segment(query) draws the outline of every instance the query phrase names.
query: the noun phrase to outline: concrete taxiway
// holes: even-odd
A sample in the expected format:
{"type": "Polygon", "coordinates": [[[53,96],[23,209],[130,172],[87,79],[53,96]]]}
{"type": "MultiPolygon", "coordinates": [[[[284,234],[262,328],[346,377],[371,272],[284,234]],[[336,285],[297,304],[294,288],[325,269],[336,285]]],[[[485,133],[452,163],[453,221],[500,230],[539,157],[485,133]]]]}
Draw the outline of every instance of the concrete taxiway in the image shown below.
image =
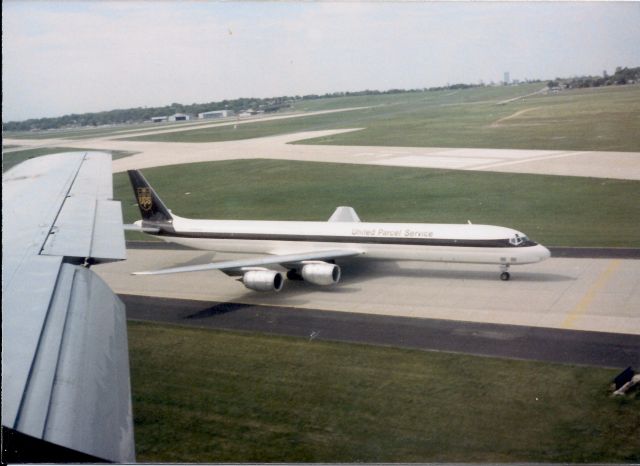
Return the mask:
{"type": "MultiPolygon", "coordinates": [[[[106,136],[92,139],[37,141],[5,139],[4,144],[32,144],[84,148],[100,150],[118,150],[135,152],[135,155],[115,160],[113,164],[114,172],[168,165],[224,160],[259,158],[411,167],[452,169],[577,176],[640,180],[640,153],[632,152],[492,149],[350,146],[290,144],[293,142],[359,130],[351,129],[312,131],[244,140],[204,143],[179,143],[140,141],[127,141],[106,136]]],[[[160,132],[173,131],[177,129],[168,129],[160,132]]]]}
{"type": "Polygon", "coordinates": [[[512,268],[512,280],[504,283],[498,279],[499,269],[493,266],[389,261],[356,261],[343,265],[343,278],[338,286],[327,288],[311,286],[303,282],[288,282],[281,293],[261,293],[248,290],[239,282],[217,271],[154,276],[131,276],[131,272],[229,259],[228,255],[192,250],[155,250],[129,249],[128,261],[94,266],[94,270],[119,294],[136,295],[215,302],[224,302],[407,317],[502,324],[640,335],[640,260],[613,258],[553,258],[541,263],[512,268]]]}

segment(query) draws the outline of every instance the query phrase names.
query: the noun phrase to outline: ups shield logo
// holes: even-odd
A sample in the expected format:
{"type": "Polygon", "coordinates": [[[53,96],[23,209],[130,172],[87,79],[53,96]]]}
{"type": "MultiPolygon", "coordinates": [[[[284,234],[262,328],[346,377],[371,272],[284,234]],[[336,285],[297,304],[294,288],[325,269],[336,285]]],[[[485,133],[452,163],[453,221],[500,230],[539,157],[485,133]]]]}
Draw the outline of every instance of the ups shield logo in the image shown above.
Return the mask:
{"type": "Polygon", "coordinates": [[[142,210],[147,211],[151,210],[152,206],[152,197],[150,189],[146,187],[137,188],[137,198],[139,206],[142,210]]]}

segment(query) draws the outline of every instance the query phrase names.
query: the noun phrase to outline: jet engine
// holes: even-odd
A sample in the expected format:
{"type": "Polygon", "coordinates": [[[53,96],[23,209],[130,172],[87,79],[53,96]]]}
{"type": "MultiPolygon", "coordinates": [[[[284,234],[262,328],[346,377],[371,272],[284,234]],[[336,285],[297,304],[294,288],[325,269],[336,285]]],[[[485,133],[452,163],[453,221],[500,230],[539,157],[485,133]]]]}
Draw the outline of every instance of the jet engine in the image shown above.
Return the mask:
{"type": "Polygon", "coordinates": [[[274,291],[278,292],[283,288],[284,280],[281,272],[265,269],[263,270],[250,270],[243,274],[242,281],[247,288],[257,291],[274,291]]]}
{"type": "Polygon", "coordinates": [[[337,265],[319,261],[315,262],[305,262],[301,270],[302,278],[306,281],[313,284],[323,286],[335,284],[339,282],[341,275],[341,268],[337,265]]]}

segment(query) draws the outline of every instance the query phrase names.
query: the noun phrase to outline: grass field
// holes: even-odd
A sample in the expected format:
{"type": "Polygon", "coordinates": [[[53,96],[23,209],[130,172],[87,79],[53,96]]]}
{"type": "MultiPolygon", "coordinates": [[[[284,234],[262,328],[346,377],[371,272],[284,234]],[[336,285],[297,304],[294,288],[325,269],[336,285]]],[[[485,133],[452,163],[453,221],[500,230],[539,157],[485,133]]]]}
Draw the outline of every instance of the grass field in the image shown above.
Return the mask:
{"type": "Polygon", "coordinates": [[[340,135],[325,139],[303,142],[307,144],[312,143],[351,145],[462,147],[536,149],[573,150],[640,151],[640,86],[565,91],[559,94],[538,95],[504,105],[496,105],[492,102],[476,104],[464,103],[434,108],[428,107],[407,112],[385,121],[378,120],[372,123],[363,131],[340,135]]]}
{"type": "MultiPolygon", "coordinates": [[[[41,148],[31,149],[3,154],[2,161],[2,170],[3,172],[20,163],[28,159],[45,155],[64,152],[93,151],[96,149],[86,149],[62,147],[39,147],[41,148]]],[[[113,151],[106,151],[111,152],[113,160],[132,155],[134,152],[122,151],[113,151]]]]}
{"type": "Polygon", "coordinates": [[[169,122],[155,123],[147,122],[135,124],[127,124],[99,127],[88,127],[68,129],[60,129],[56,130],[20,132],[14,131],[3,132],[3,137],[13,139],[70,139],[77,140],[120,135],[136,134],[153,130],[159,130],[190,127],[210,123],[212,121],[198,120],[188,120],[190,121],[169,122]]]}
{"type": "Polygon", "coordinates": [[[129,339],[137,460],[143,462],[612,462],[640,462],[640,396],[612,399],[606,387],[618,371],[508,360],[281,337],[184,328],[129,322],[129,339]]]}
{"type": "Polygon", "coordinates": [[[13,139],[83,139],[100,136],[107,136],[125,131],[136,130],[146,130],[155,128],[156,124],[148,123],[120,125],[104,127],[90,127],[67,129],[62,129],[38,131],[11,131],[3,132],[3,137],[13,139]]]}
{"type": "MultiPolygon", "coordinates": [[[[640,182],[634,181],[570,177],[375,166],[267,160],[239,160],[170,166],[144,170],[144,174],[170,208],[178,215],[199,218],[326,221],[337,206],[351,205],[365,222],[464,223],[469,219],[474,223],[508,226],[519,230],[548,246],[640,247],[638,224],[640,217],[640,182]]],[[[140,218],[126,174],[116,174],[114,180],[115,198],[123,200],[124,220],[130,222],[140,218]]]]}
{"type": "Polygon", "coordinates": [[[302,131],[347,128],[365,128],[361,131],[301,142],[307,144],[367,145],[378,146],[445,147],[511,148],[526,149],[626,151],[640,151],[640,85],[564,91],[558,94],[530,94],[542,88],[541,83],[515,87],[492,87],[452,91],[434,91],[376,96],[346,97],[299,102],[295,104],[295,109],[309,111],[368,106],[364,109],[340,113],[244,124],[233,126],[201,129],[128,138],[132,140],[175,142],[211,142],[246,139],[302,131]],[[528,96],[522,99],[500,104],[515,97],[528,96]]]}
{"type": "Polygon", "coordinates": [[[297,101],[293,105],[293,109],[300,111],[314,111],[367,106],[378,106],[415,105],[419,108],[425,104],[450,105],[469,103],[494,103],[524,95],[530,94],[543,88],[546,84],[540,83],[518,85],[517,86],[501,87],[486,87],[462,90],[450,89],[445,90],[417,92],[394,94],[355,96],[350,96],[297,101]]]}

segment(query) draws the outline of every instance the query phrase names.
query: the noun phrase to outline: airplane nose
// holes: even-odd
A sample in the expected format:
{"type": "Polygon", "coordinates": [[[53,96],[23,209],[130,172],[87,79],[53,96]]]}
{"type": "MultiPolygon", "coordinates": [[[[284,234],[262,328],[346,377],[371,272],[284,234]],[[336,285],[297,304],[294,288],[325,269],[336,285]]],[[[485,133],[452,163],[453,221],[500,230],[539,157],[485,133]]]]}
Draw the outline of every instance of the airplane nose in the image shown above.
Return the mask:
{"type": "Polygon", "coordinates": [[[540,246],[540,261],[542,261],[551,257],[551,254],[549,250],[545,247],[541,245],[540,246]]]}

